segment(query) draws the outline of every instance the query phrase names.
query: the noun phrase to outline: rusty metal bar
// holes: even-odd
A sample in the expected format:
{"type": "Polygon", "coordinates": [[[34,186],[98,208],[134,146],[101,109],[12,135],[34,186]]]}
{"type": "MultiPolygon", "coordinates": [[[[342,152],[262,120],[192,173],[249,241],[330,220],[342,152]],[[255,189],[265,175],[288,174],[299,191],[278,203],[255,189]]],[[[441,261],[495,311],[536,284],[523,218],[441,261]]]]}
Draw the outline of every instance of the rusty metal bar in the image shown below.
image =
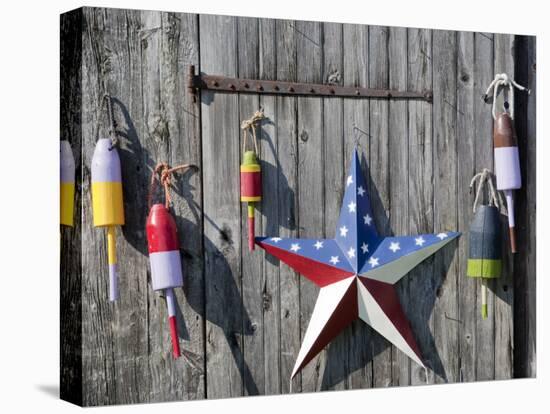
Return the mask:
{"type": "Polygon", "coordinates": [[[373,89],[361,87],[344,86],[329,84],[319,84],[279,81],[232,78],[223,76],[213,75],[196,74],[194,65],[190,65],[188,75],[188,91],[196,97],[197,90],[201,89],[214,91],[279,95],[294,96],[317,96],[340,97],[363,98],[396,99],[418,99],[432,102],[432,91],[425,90],[421,92],[411,91],[404,91],[381,89],[373,89]]]}

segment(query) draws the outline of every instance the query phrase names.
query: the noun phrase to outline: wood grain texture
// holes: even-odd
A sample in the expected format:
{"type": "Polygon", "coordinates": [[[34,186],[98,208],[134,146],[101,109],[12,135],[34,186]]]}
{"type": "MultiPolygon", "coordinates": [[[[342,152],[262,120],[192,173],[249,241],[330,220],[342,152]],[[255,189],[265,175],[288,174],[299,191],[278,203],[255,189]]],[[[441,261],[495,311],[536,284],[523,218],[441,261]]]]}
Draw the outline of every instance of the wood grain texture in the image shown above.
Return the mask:
{"type": "MultiPolygon", "coordinates": [[[[323,98],[297,97],[298,166],[298,213],[299,237],[306,238],[314,238],[319,236],[319,229],[324,227],[324,210],[320,207],[324,204],[323,175],[319,173],[319,169],[324,170],[322,120],[320,116],[323,110],[323,98]]],[[[297,82],[322,83],[322,24],[315,22],[295,22],[295,26],[297,45],[297,82]]],[[[319,291],[318,287],[305,278],[300,276],[300,318],[301,338],[304,337],[316,300],[319,291]]],[[[324,365],[325,352],[322,352],[307,365],[301,372],[301,392],[309,392],[319,390],[322,379],[321,365],[324,365]]]]}
{"type": "MultiPolygon", "coordinates": [[[[509,241],[505,240],[503,260],[503,275],[497,279],[494,285],[495,296],[494,297],[495,327],[494,332],[495,368],[494,379],[503,379],[513,377],[513,314],[514,292],[513,277],[516,255],[510,254],[509,241]]],[[[513,78],[515,77],[514,52],[514,36],[505,34],[494,34],[494,69],[495,73],[506,73],[513,78]]],[[[518,198],[517,190],[513,197],[518,198]]]]}
{"type": "MultiPolygon", "coordinates": [[[[472,177],[477,173],[475,163],[476,143],[485,143],[492,144],[489,138],[476,140],[476,128],[471,128],[475,121],[474,107],[474,82],[478,81],[475,64],[475,33],[459,32],[457,40],[457,130],[460,137],[457,142],[457,176],[459,188],[468,188],[472,177]]],[[[472,279],[465,277],[467,260],[469,254],[468,229],[473,217],[472,211],[473,194],[457,200],[458,227],[467,237],[460,237],[457,244],[459,277],[458,278],[459,299],[458,308],[459,360],[459,374],[462,381],[473,381],[476,377],[475,367],[476,347],[478,340],[476,333],[476,325],[480,317],[480,308],[477,300],[480,284],[477,279],[472,279]]],[[[481,61],[478,70],[485,67],[481,61]]],[[[493,364],[487,364],[489,370],[493,364]]],[[[490,321],[485,320],[485,326],[490,321]]]]}
{"type": "MultiPolygon", "coordinates": [[[[434,198],[433,177],[434,147],[433,138],[432,105],[425,102],[413,101],[408,103],[409,136],[408,155],[409,159],[408,170],[408,192],[409,228],[410,234],[434,233],[434,215],[433,202],[434,198]]],[[[436,298],[433,258],[429,258],[409,273],[409,292],[408,303],[413,312],[408,312],[407,315],[426,364],[432,369],[426,373],[419,365],[411,363],[411,385],[433,383],[435,372],[441,373],[442,367],[433,336],[433,308],[436,298]]],[[[412,89],[433,89],[433,71],[432,30],[408,29],[408,70],[407,79],[408,87],[412,89]]]]}
{"type": "MultiPolygon", "coordinates": [[[[371,141],[370,128],[370,105],[369,100],[358,100],[344,99],[343,117],[344,121],[344,177],[346,177],[352,159],[354,146],[357,145],[358,151],[362,166],[366,173],[367,184],[372,195],[372,185],[369,179],[370,173],[370,168],[368,164],[371,141]]],[[[376,334],[368,325],[358,320],[353,322],[347,333],[350,337],[348,343],[348,358],[349,370],[347,374],[348,389],[354,389],[372,387],[373,379],[373,355],[372,351],[373,347],[371,340],[376,334]]],[[[370,64],[369,47],[369,27],[349,24],[343,24],[344,85],[368,87],[369,83],[369,68],[370,64]]],[[[341,197],[338,204],[340,209],[341,197]]]]}
{"type": "Polygon", "coordinates": [[[289,378],[319,291],[317,287],[262,250],[247,251],[246,206],[239,201],[239,167],[242,149],[240,123],[261,106],[267,118],[258,130],[264,196],[256,211],[256,234],[286,237],[333,237],[353,148],[357,146],[367,179],[377,227],[384,236],[458,230],[464,234],[403,278],[396,287],[428,370],[424,371],[360,320],[351,324],[293,380],[292,392],[483,380],[535,376],[535,333],[535,96],[516,94],[516,121],[524,187],[516,193],[518,237],[524,250],[512,258],[505,240],[505,274],[490,287],[488,320],[480,319],[480,281],[465,277],[472,200],[468,187],[473,172],[492,167],[492,122],[489,105],[479,98],[496,72],[506,72],[535,90],[535,38],[475,33],[143,11],[84,8],[61,17],[61,138],[72,142],[77,164],[77,220],[75,229],[62,229],[61,397],[83,406],[289,393],[289,378]],[[172,359],[164,297],[152,291],[144,226],[147,214],[146,199],[152,168],[162,160],[173,165],[190,162],[200,167],[173,179],[172,208],[179,230],[186,287],[176,291],[182,359],[172,359]],[[121,299],[109,304],[105,234],[92,226],[90,164],[96,139],[107,134],[107,121],[100,108],[104,91],[113,94],[124,185],[126,225],[117,230],[121,299]],[[263,96],[203,91],[195,102],[186,90],[186,74],[190,63],[203,73],[264,79],[434,91],[434,102],[339,98],[263,96]]]}
{"type": "MultiPolygon", "coordinates": [[[[434,232],[456,229],[458,224],[457,211],[457,200],[458,196],[457,177],[457,80],[456,72],[457,64],[457,33],[449,31],[433,31],[433,92],[434,174],[434,232]]],[[[459,381],[458,314],[458,271],[455,241],[441,250],[434,257],[435,286],[437,299],[433,311],[433,328],[435,344],[443,369],[435,378],[435,382],[455,382],[459,381]]]]}
{"type": "MultiPolygon", "coordinates": [[[[379,235],[390,236],[392,232],[390,221],[390,161],[396,154],[390,154],[389,117],[389,100],[371,100],[369,108],[369,162],[368,166],[370,175],[369,192],[374,219],[379,235]]],[[[389,88],[389,27],[370,26],[369,31],[369,88],[389,88]]],[[[373,387],[386,387],[392,384],[392,348],[389,342],[380,335],[376,334],[372,336],[372,355],[373,387]]]]}
{"type": "MultiPolygon", "coordinates": [[[[341,201],[345,192],[344,181],[347,167],[344,162],[344,142],[353,138],[344,125],[344,100],[339,98],[323,99],[323,155],[324,223],[323,236],[329,238],[334,237],[340,210],[341,201]]],[[[341,390],[347,388],[347,374],[349,370],[349,361],[348,346],[352,333],[348,327],[327,348],[326,353],[325,366],[323,367],[321,389],[341,390]]],[[[343,85],[344,71],[343,24],[323,23],[323,66],[322,82],[339,85],[343,85]]]]}
{"type": "MultiPolygon", "coordinates": [[[[395,235],[408,234],[409,228],[408,171],[409,167],[408,144],[409,139],[407,101],[389,101],[388,128],[389,150],[390,157],[388,161],[390,180],[389,192],[390,220],[391,233],[395,235]]],[[[408,61],[407,50],[407,29],[390,27],[388,31],[388,85],[390,89],[404,90],[408,89],[407,80],[408,61]]],[[[391,349],[392,363],[392,385],[406,385],[410,383],[410,359],[393,345],[391,349]]],[[[406,315],[414,314],[414,309],[409,307],[409,277],[400,281],[396,288],[403,305],[403,309],[406,315]]]]}

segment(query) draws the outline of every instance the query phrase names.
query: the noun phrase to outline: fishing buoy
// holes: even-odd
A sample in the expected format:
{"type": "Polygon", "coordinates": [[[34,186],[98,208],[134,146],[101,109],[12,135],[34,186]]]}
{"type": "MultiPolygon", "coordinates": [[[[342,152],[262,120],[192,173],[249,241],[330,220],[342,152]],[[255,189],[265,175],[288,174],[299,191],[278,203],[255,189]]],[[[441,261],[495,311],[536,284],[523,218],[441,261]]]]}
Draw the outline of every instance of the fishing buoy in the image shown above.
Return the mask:
{"type": "Polygon", "coordinates": [[[180,350],[177,330],[176,309],[176,297],[174,292],[174,288],[183,286],[182,266],[179,248],[179,243],[175,221],[170,213],[164,204],[154,204],[151,208],[147,220],[146,229],[151,270],[151,279],[153,290],[158,291],[163,291],[165,295],[168,312],[168,319],[170,330],[174,358],[180,357],[180,350]]]}
{"type": "Polygon", "coordinates": [[[75,185],[75,163],[72,149],[69,142],[63,139],[60,143],[60,224],[63,225],[73,227],[74,225],[74,207],[75,185]]]}
{"type": "Polygon", "coordinates": [[[493,94],[492,114],[494,121],[493,135],[494,137],[494,158],[497,188],[504,192],[506,200],[508,213],[509,233],[510,244],[512,253],[517,253],[515,226],[514,198],[513,191],[522,187],[517,138],[513,124],[514,114],[514,88],[531,93],[528,89],[516,83],[513,79],[509,78],[507,74],[502,74],[497,74],[489,86],[484,98],[486,100],[492,88],[493,94]],[[497,99],[499,91],[499,87],[507,88],[507,97],[504,101],[503,108],[503,112],[497,113],[497,99]]]}
{"type": "Polygon", "coordinates": [[[180,253],[180,247],[175,220],[169,210],[170,204],[170,194],[171,174],[177,171],[184,171],[195,166],[187,164],[171,168],[165,163],[159,163],[153,172],[148,200],[149,212],[146,224],[146,230],[151,271],[151,279],[153,290],[164,292],[166,300],[170,333],[174,358],[180,358],[180,351],[176,317],[177,301],[174,289],[183,286],[182,263],[180,253]],[[159,180],[164,187],[165,203],[152,203],[156,186],[157,176],[161,176],[159,180]]]}
{"type": "Polygon", "coordinates": [[[513,125],[512,119],[508,113],[499,113],[494,122],[494,154],[497,189],[503,191],[505,195],[507,205],[509,229],[509,235],[512,254],[517,252],[515,228],[515,218],[513,190],[521,188],[521,178],[518,147],[516,134],[513,125]]]}
{"type": "Polygon", "coordinates": [[[261,175],[261,170],[257,155],[258,151],[256,132],[256,126],[266,117],[261,109],[255,112],[251,119],[242,122],[241,127],[243,131],[243,159],[240,168],[240,198],[242,203],[247,203],[248,244],[249,251],[254,250],[255,242],[255,203],[261,201],[262,194],[261,175]],[[247,138],[249,129],[252,133],[254,151],[250,150],[246,151],[247,138]]]}
{"type": "Polygon", "coordinates": [[[486,168],[480,173],[475,175],[471,181],[470,188],[472,188],[475,181],[479,178],[478,188],[474,202],[473,210],[475,214],[472,222],[470,226],[469,245],[469,255],[467,263],[467,276],[474,278],[481,278],[481,313],[483,318],[487,318],[488,314],[487,305],[487,284],[488,280],[500,277],[502,269],[502,260],[500,216],[498,205],[498,198],[492,182],[492,175],[486,168]],[[485,183],[488,183],[490,192],[489,197],[489,205],[484,205],[476,206],[485,183]]]}
{"type": "Polygon", "coordinates": [[[478,209],[470,226],[469,249],[469,257],[467,263],[467,276],[475,278],[481,278],[482,284],[482,317],[487,319],[487,280],[500,277],[502,268],[501,245],[500,214],[497,207],[493,206],[482,205],[478,209]]]}
{"type": "Polygon", "coordinates": [[[92,160],[91,177],[92,175],[92,197],[93,217],[94,227],[107,227],[107,233],[109,276],[109,297],[110,301],[115,301],[119,298],[116,249],[116,226],[124,225],[123,195],[122,184],[120,159],[116,148],[112,146],[112,140],[104,138],[98,140],[95,149],[92,160]]]}
{"type": "Polygon", "coordinates": [[[248,151],[244,153],[243,160],[240,169],[241,202],[247,202],[248,232],[248,243],[250,251],[254,250],[255,230],[255,220],[254,216],[255,210],[254,203],[261,201],[261,169],[254,151],[248,151]]]}

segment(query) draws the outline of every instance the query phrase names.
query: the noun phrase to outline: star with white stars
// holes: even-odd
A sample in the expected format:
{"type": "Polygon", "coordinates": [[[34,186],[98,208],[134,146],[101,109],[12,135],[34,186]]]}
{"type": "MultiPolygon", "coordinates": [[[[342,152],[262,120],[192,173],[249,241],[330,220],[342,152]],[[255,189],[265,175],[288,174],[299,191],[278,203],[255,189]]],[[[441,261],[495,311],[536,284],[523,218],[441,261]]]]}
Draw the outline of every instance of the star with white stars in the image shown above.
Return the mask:
{"type": "Polygon", "coordinates": [[[367,214],[363,217],[364,221],[364,225],[365,224],[370,226],[372,221],[372,217],[368,214],[367,214]]]}
{"type": "Polygon", "coordinates": [[[290,250],[294,252],[296,252],[301,249],[300,245],[297,243],[293,243],[291,246],[290,250]]]}
{"type": "Polygon", "coordinates": [[[423,246],[425,242],[425,239],[421,236],[416,238],[415,239],[415,245],[418,246],[423,246]]]}
{"type": "Polygon", "coordinates": [[[391,242],[389,249],[394,253],[399,250],[400,250],[400,244],[396,242],[391,242]]]}
{"type": "MultiPolygon", "coordinates": [[[[450,232],[409,236],[398,236],[386,237],[378,233],[372,212],[367,183],[362,173],[358,154],[355,150],[350,171],[345,177],[345,190],[338,219],[334,239],[312,238],[305,239],[256,237],[256,243],[268,253],[279,259],[318,287],[319,294],[291,374],[291,379],[348,326],[356,319],[361,319],[413,361],[424,367],[420,350],[415,340],[411,327],[401,306],[395,284],[420,263],[459,235],[455,232],[450,232]]],[[[319,190],[312,187],[311,191],[319,190]]]]}

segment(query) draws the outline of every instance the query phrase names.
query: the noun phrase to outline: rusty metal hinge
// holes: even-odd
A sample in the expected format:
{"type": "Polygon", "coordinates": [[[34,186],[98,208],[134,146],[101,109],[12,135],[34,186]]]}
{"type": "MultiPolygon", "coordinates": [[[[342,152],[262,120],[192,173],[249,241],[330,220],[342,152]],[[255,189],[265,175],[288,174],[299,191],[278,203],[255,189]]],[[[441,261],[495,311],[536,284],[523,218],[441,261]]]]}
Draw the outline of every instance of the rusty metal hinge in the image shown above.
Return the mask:
{"type": "Polygon", "coordinates": [[[188,75],[188,90],[195,98],[198,89],[225,92],[251,93],[277,95],[296,96],[316,96],[339,97],[362,98],[395,99],[418,99],[432,102],[432,91],[426,90],[421,92],[411,91],[404,91],[384,89],[374,89],[362,87],[344,86],[329,84],[320,84],[264,80],[241,79],[215,75],[196,74],[194,65],[190,65],[188,75]]]}

